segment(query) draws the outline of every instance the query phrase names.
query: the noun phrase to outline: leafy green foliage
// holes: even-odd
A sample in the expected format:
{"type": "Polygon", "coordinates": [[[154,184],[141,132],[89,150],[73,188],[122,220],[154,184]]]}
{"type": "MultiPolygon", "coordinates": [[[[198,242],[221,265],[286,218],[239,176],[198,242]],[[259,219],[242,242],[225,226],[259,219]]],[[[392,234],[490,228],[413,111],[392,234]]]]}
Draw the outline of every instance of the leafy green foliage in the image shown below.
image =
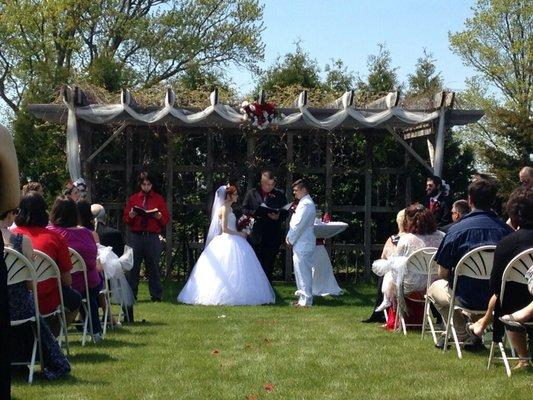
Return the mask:
{"type": "Polygon", "coordinates": [[[487,114],[480,124],[461,129],[462,139],[476,147],[478,156],[478,165],[483,169],[494,174],[502,184],[502,193],[505,197],[513,189],[520,166],[532,163],[528,156],[533,153],[533,136],[531,122],[531,111],[533,104],[533,9],[530,1],[500,0],[478,0],[473,9],[474,13],[473,17],[466,20],[464,30],[450,35],[451,49],[480,74],[469,82],[468,90],[459,98],[468,106],[481,106],[487,114]]]}

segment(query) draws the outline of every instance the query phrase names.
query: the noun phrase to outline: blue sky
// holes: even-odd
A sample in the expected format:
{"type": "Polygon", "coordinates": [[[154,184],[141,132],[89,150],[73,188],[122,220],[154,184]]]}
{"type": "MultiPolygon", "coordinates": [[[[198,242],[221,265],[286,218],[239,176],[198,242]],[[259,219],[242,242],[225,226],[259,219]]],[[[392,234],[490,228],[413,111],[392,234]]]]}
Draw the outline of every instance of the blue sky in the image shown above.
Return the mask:
{"type": "MultiPolygon", "coordinates": [[[[472,16],[471,6],[476,2],[472,0],[373,0],[262,0],[264,7],[264,30],[262,37],[266,45],[265,61],[258,64],[262,69],[272,65],[278,56],[294,51],[296,41],[300,40],[303,48],[312,58],[316,59],[321,69],[332,59],[342,59],[352,72],[366,76],[368,55],[378,53],[377,43],[383,43],[390,50],[393,66],[399,67],[398,74],[400,81],[405,82],[408,74],[413,72],[417,60],[422,54],[424,48],[433,53],[437,67],[444,79],[445,87],[458,91],[465,88],[465,78],[474,75],[474,71],[463,65],[459,57],[452,53],[449,47],[448,32],[455,32],[463,29],[465,19],[472,16]]],[[[254,87],[255,77],[246,70],[234,67],[228,70],[228,74],[237,85],[240,93],[247,93],[254,87]]]]}

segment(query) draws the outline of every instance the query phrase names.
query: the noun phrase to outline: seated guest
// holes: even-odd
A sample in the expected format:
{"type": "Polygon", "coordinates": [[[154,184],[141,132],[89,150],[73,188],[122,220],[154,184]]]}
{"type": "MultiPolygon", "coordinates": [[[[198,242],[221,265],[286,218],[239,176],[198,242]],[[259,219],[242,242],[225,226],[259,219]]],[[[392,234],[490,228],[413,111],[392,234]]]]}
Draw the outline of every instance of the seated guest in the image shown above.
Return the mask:
{"type": "Polygon", "coordinates": [[[91,205],[86,199],[81,199],[76,203],[78,215],[78,225],[86,228],[90,230],[96,243],[100,243],[100,239],[98,234],[95,230],[94,219],[91,210],[91,205]]]}
{"type": "MultiPolygon", "coordinates": [[[[493,181],[482,179],[477,179],[468,186],[468,202],[472,211],[450,228],[438,250],[435,259],[439,267],[439,279],[430,286],[428,294],[445,321],[447,321],[454,275],[454,270],[459,260],[469,251],[484,245],[495,245],[504,237],[511,233],[512,229],[497,217],[491,208],[496,196],[497,188],[493,181]]],[[[455,294],[457,303],[467,308],[482,310],[487,308],[491,294],[488,282],[462,276],[458,283],[455,294]]],[[[472,339],[466,328],[466,318],[458,309],[453,315],[455,328],[460,342],[464,342],[464,349],[473,351],[485,348],[480,338],[472,339]]],[[[444,335],[436,346],[441,348],[444,344],[444,335]]]]}
{"type": "Polygon", "coordinates": [[[462,217],[470,212],[470,208],[467,200],[460,199],[453,203],[451,211],[452,223],[443,226],[438,229],[446,234],[452,225],[458,222],[462,217]]]}
{"type": "Polygon", "coordinates": [[[112,247],[114,253],[119,257],[123,254],[125,245],[123,237],[122,232],[107,225],[106,220],[106,214],[105,210],[103,206],[99,204],[91,204],[91,210],[93,218],[95,219],[96,231],[100,239],[100,243],[105,246],[109,246],[112,247]]]}
{"type": "MultiPolygon", "coordinates": [[[[389,237],[384,245],[380,259],[388,259],[394,252],[400,238],[404,233],[404,223],[405,209],[401,209],[397,214],[396,221],[398,229],[398,233],[389,237]]],[[[379,311],[376,311],[376,308],[380,307],[384,299],[382,289],[383,275],[378,275],[377,288],[377,292],[374,310],[371,316],[362,322],[368,323],[375,322],[384,322],[383,312],[379,311]]]]}
{"type": "Polygon", "coordinates": [[[519,172],[519,180],[522,186],[527,187],[533,187],[533,167],[528,166],[524,166],[519,172]]]}
{"type": "MultiPolygon", "coordinates": [[[[444,234],[437,230],[436,223],[433,213],[419,203],[415,203],[405,209],[405,213],[404,226],[405,234],[400,237],[398,244],[394,252],[390,258],[392,270],[387,273],[383,281],[384,291],[384,296],[390,303],[394,304],[398,288],[397,286],[401,281],[403,285],[403,292],[407,295],[412,294],[417,298],[416,292],[424,291],[427,283],[427,276],[414,275],[410,275],[407,271],[399,270],[405,268],[405,259],[418,250],[425,247],[438,247],[443,239],[444,234]]],[[[421,323],[423,315],[423,309],[415,309],[413,303],[408,311],[408,323],[416,324],[421,323]]],[[[388,320],[387,329],[394,329],[395,313],[395,307],[393,307],[388,316],[388,320]]]]}
{"type": "MultiPolygon", "coordinates": [[[[61,288],[63,296],[67,321],[73,321],[81,304],[81,296],[77,291],[71,288],[72,278],[70,273],[72,266],[68,250],[68,245],[60,235],[47,229],[48,219],[45,202],[42,196],[36,191],[31,191],[21,198],[19,213],[15,218],[16,227],[12,232],[22,234],[29,238],[34,249],[42,251],[53,259],[58,266],[61,273],[61,288]]],[[[60,303],[60,299],[56,279],[50,279],[38,283],[39,310],[43,314],[49,314],[56,310],[60,303]]],[[[56,334],[58,326],[53,326],[53,330],[56,334]]]]}
{"type": "Polygon", "coordinates": [[[63,191],[62,190],[62,195],[68,197],[74,201],[75,202],[76,202],[81,198],[79,190],[73,182],[69,180],[65,185],[63,191]]]}
{"type": "MultiPolygon", "coordinates": [[[[40,340],[42,344],[44,373],[45,377],[50,380],[58,378],[70,372],[70,366],[48,326],[45,320],[41,316],[40,325],[40,340]]],[[[33,296],[30,291],[32,287],[25,282],[8,286],[10,320],[21,320],[35,316],[33,296]]],[[[0,226],[3,239],[7,247],[10,247],[22,254],[29,260],[33,260],[33,248],[29,239],[21,234],[12,234],[8,229],[14,221],[17,210],[11,210],[0,215],[0,226]]],[[[23,325],[16,327],[12,327],[12,332],[10,344],[13,362],[30,360],[33,344],[33,334],[29,326],[23,325]]]]}
{"type": "Polygon", "coordinates": [[[22,187],[21,194],[23,196],[27,194],[31,191],[35,191],[39,193],[40,195],[44,197],[44,189],[41,183],[34,181],[30,181],[22,187]]]}
{"type": "MultiPolygon", "coordinates": [[[[102,330],[99,318],[98,309],[98,295],[102,287],[102,279],[97,268],[97,246],[92,233],[88,228],[78,226],[78,214],[76,204],[73,200],[65,196],[61,196],[56,199],[52,208],[50,217],[51,225],[47,228],[61,235],[66,241],[68,245],[79,253],[85,262],[87,269],[87,276],[89,288],[90,307],[93,329],[92,335],[95,342],[99,342],[102,338],[101,334],[102,330]]],[[[72,274],[72,286],[83,295],[85,295],[85,284],[82,272],[77,272],[72,274]]]]}
{"type": "MultiPolygon", "coordinates": [[[[503,273],[507,265],[515,256],[528,249],[533,248],[533,187],[522,186],[512,193],[507,204],[507,212],[514,226],[518,226],[519,230],[508,235],[499,242],[495,250],[493,268],[491,273],[490,286],[492,294],[486,314],[474,324],[470,325],[469,329],[476,335],[481,337],[485,329],[493,319],[494,311],[493,342],[500,342],[504,332],[503,327],[499,319],[504,314],[510,314],[527,306],[533,299],[528,290],[527,286],[513,282],[507,282],[503,305],[498,300],[500,293],[503,273]]],[[[514,346],[518,351],[519,357],[524,361],[518,364],[519,369],[525,361],[523,359],[527,358],[527,347],[524,332],[508,332],[511,338],[515,337],[515,341],[520,343],[519,347],[514,346]]]]}

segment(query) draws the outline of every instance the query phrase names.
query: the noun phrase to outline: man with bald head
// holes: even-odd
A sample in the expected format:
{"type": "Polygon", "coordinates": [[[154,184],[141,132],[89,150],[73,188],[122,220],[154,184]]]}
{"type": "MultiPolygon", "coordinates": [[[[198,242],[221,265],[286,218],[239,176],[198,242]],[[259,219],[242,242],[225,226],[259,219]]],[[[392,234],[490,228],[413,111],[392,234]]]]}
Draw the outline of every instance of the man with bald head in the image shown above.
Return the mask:
{"type": "Polygon", "coordinates": [[[526,187],[530,187],[533,186],[533,167],[528,166],[524,166],[519,172],[519,180],[522,185],[526,187]]]}

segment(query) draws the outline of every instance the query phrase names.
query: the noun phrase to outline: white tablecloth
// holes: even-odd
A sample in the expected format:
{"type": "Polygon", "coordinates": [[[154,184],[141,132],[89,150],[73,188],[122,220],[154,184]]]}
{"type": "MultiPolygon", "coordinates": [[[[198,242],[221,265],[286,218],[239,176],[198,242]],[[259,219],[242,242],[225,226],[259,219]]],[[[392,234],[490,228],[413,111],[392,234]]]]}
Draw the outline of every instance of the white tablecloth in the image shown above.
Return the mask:
{"type": "MultiPolygon", "coordinates": [[[[314,296],[324,296],[331,295],[336,296],[342,294],[342,290],[338,285],[334,276],[331,262],[324,245],[316,245],[314,256],[313,279],[312,287],[314,296]]],[[[316,239],[323,239],[330,238],[345,230],[348,226],[348,224],[343,222],[331,222],[327,223],[319,222],[315,222],[314,228],[316,239]]]]}

